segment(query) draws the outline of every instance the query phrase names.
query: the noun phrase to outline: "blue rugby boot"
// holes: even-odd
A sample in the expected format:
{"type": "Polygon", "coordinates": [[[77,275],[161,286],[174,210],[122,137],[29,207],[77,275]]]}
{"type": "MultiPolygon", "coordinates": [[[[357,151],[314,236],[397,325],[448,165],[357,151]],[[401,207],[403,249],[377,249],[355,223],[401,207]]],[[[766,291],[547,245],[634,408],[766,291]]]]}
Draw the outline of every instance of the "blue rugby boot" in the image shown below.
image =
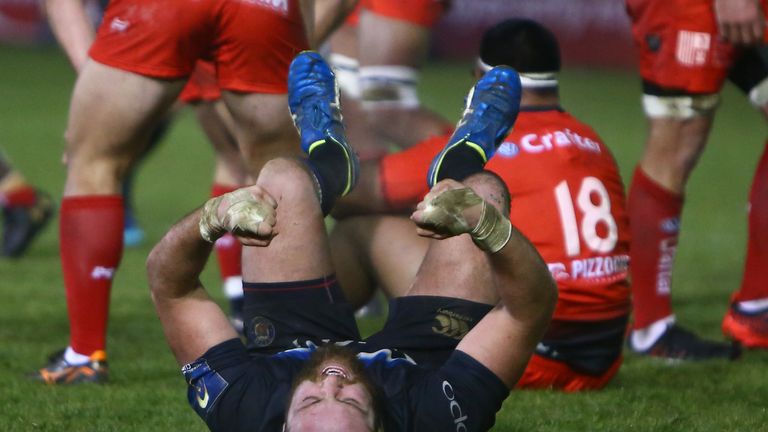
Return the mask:
{"type": "Polygon", "coordinates": [[[485,74],[469,92],[462,117],[448,143],[433,160],[428,171],[428,184],[430,188],[439,181],[448,178],[459,180],[482,170],[510,130],[518,115],[521,95],[521,86],[519,76],[515,70],[506,66],[497,66],[485,74]]]}
{"type": "Polygon", "coordinates": [[[356,184],[359,171],[359,161],[356,154],[345,138],[339,101],[339,94],[334,73],[319,53],[311,51],[304,51],[297,55],[290,65],[288,76],[288,101],[293,120],[300,134],[302,150],[309,156],[310,166],[321,184],[323,195],[332,195],[331,202],[338,196],[346,195],[356,184]]]}

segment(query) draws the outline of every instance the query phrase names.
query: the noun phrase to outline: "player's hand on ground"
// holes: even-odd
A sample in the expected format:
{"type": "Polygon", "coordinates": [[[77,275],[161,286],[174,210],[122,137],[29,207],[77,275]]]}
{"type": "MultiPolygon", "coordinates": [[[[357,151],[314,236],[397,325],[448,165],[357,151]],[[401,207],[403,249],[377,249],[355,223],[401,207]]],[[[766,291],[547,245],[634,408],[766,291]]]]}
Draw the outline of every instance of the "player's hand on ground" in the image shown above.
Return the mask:
{"type": "Polygon", "coordinates": [[[277,233],[276,228],[276,213],[277,203],[275,199],[259,186],[255,185],[245,188],[239,189],[208,201],[203,208],[201,216],[200,227],[202,238],[212,242],[226,232],[232,233],[245,246],[267,246],[277,233]]]}
{"type": "Polygon", "coordinates": [[[762,41],[765,28],[765,20],[763,12],[761,8],[760,0],[715,0],[715,12],[717,19],[721,37],[727,41],[739,45],[748,45],[757,44],[762,41]]]}
{"type": "Polygon", "coordinates": [[[411,219],[417,224],[417,235],[438,239],[442,239],[470,232],[477,224],[482,213],[482,206],[483,200],[471,189],[454,180],[448,179],[438,182],[418,205],[416,211],[411,215],[411,219]]]}

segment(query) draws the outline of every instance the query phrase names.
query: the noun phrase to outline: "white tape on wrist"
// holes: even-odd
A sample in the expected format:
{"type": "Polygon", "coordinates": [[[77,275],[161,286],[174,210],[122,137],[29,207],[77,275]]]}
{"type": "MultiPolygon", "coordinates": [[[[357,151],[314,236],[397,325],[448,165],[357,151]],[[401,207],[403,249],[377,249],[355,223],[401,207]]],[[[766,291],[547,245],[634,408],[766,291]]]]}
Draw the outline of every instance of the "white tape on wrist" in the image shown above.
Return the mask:
{"type": "Polygon", "coordinates": [[[476,227],[469,233],[476,245],[485,251],[491,253],[495,253],[502,249],[508,242],[511,238],[512,228],[511,223],[508,218],[504,217],[496,208],[484,201],[483,202],[483,207],[481,216],[476,227]]]}
{"type": "Polygon", "coordinates": [[[226,232],[239,233],[249,233],[256,234],[259,224],[265,220],[271,209],[253,197],[251,193],[244,189],[240,189],[206,201],[202,210],[199,225],[201,237],[207,241],[213,243],[226,232]],[[224,215],[221,219],[217,212],[223,199],[229,204],[224,215]]]}
{"type": "Polygon", "coordinates": [[[208,242],[213,243],[226,232],[218,216],[218,209],[222,200],[224,199],[224,195],[207,200],[207,201],[203,206],[199,223],[199,229],[202,238],[208,242]]]}

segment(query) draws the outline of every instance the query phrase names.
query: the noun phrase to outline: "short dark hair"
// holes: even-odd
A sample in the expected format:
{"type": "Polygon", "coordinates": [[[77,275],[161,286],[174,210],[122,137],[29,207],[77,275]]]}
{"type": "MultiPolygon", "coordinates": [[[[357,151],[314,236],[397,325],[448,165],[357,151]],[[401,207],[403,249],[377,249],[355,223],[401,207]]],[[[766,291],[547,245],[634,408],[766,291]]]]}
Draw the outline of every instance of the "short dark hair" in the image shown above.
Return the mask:
{"type": "Polygon", "coordinates": [[[519,18],[515,18],[502,21],[486,31],[483,36],[480,49],[480,57],[483,62],[491,66],[504,65],[510,66],[522,73],[545,72],[558,72],[561,68],[561,63],[559,46],[556,38],[552,32],[537,22],[529,19],[519,18]]]}

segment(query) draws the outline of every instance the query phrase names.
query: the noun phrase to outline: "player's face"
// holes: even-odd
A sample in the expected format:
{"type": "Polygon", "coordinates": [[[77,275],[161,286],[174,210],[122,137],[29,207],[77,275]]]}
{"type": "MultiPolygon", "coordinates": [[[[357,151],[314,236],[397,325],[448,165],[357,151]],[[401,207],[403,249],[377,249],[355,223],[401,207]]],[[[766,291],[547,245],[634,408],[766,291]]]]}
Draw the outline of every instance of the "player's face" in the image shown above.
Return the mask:
{"type": "Polygon", "coordinates": [[[371,394],[352,368],[340,359],[328,359],[317,368],[314,376],[308,377],[299,383],[293,394],[286,417],[287,429],[299,431],[372,431],[374,427],[374,412],[371,394]]]}

